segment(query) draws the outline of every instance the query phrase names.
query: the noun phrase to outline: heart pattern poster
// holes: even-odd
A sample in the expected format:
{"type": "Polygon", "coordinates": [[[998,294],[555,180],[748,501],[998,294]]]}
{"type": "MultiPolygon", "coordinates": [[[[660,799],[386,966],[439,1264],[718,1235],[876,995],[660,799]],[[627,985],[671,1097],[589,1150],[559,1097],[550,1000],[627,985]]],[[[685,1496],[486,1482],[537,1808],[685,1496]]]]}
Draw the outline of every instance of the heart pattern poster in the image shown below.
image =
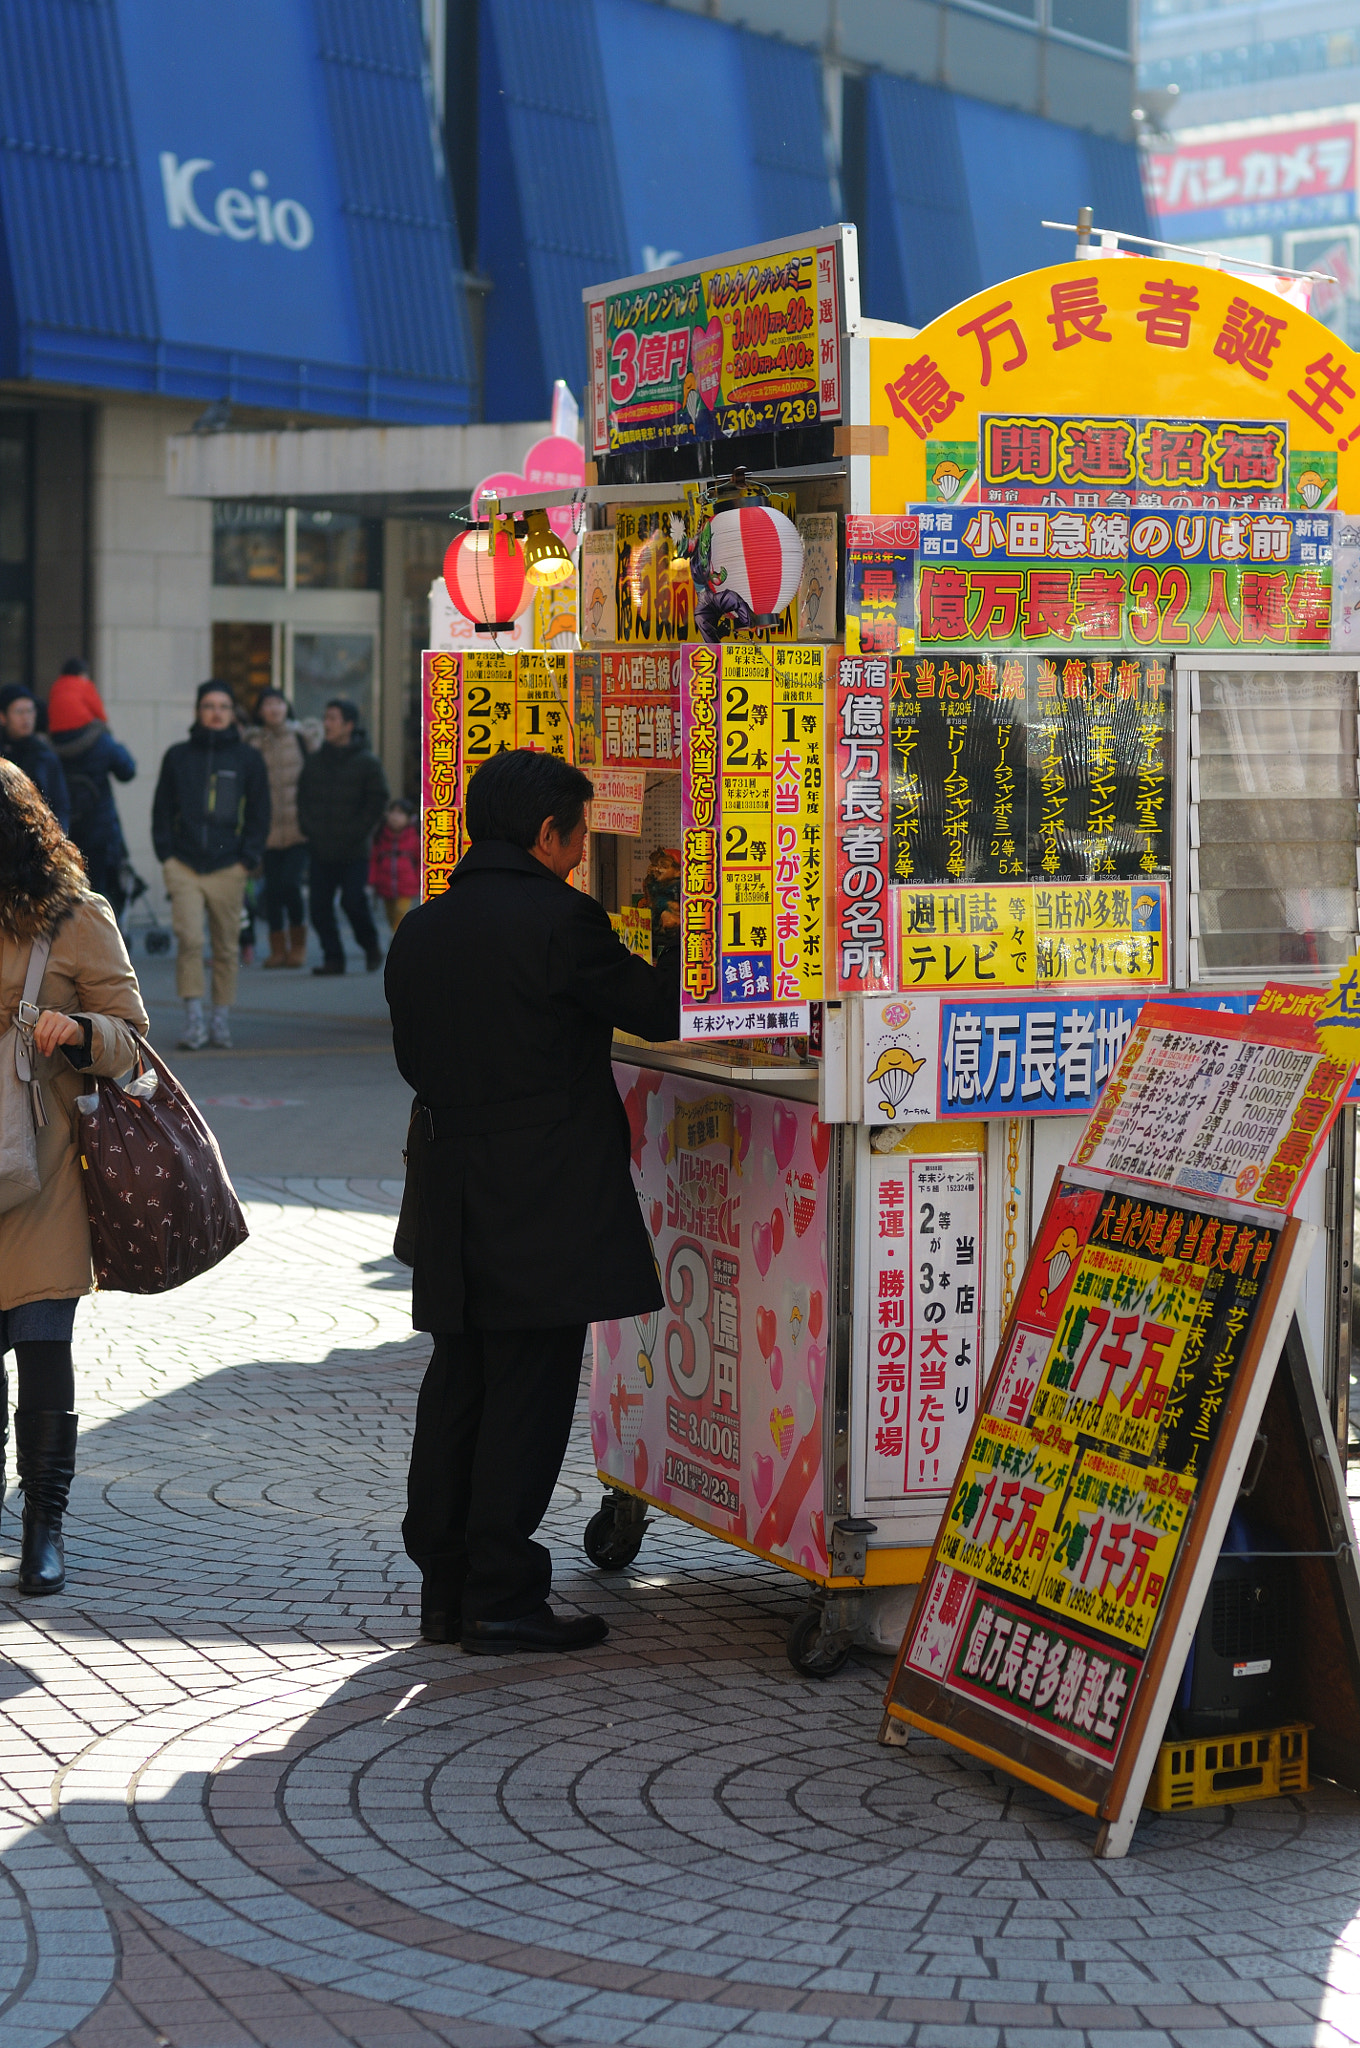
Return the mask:
{"type": "Polygon", "coordinates": [[[755,1549],[820,1575],[827,1567],[822,1475],[822,1424],[828,1348],[827,1191],[830,1133],[810,1106],[739,1089],[707,1089],[700,1080],[617,1063],[615,1073],[629,1120],[635,1183],[657,1260],[666,1305],[655,1314],[596,1325],[590,1407],[593,1444],[599,1475],[755,1549]]]}

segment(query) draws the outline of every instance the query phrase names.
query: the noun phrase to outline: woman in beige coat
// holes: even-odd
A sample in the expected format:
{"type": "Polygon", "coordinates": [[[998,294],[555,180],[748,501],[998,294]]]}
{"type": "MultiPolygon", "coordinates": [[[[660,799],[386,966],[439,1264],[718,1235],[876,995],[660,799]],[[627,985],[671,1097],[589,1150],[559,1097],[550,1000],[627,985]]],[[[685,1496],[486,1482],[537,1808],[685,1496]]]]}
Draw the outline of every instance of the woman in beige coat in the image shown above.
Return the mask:
{"type": "Polygon", "coordinates": [[[267,769],[270,792],[270,828],[263,857],[264,891],[270,938],[270,953],[265,968],[300,968],[305,964],[307,936],[302,890],[309,850],[298,823],[297,791],[304,760],[320,743],[320,731],[314,721],[298,724],[282,691],[270,685],[261,692],[256,708],[261,724],[246,733],[247,740],[261,752],[267,769]]]}
{"type": "Polygon", "coordinates": [[[52,945],[38,993],[33,1067],[49,1120],[38,1133],[39,1193],[0,1215],[0,1494],[2,1498],[9,1404],[2,1355],[14,1350],[18,1382],[15,1427],[18,1473],[25,1499],[19,1589],[29,1594],[59,1592],[65,1581],[62,1523],[74,1470],[78,1420],[74,1407],[72,1340],[76,1303],[93,1285],[90,1239],[76,1140],[76,1100],[88,1075],[121,1076],[136,1062],[133,1031],[146,1032],[147,1017],[121,935],[107,901],[89,891],[79,855],[26,775],[0,759],[0,1034],[16,1022],[33,940],[48,937],[52,945]]]}

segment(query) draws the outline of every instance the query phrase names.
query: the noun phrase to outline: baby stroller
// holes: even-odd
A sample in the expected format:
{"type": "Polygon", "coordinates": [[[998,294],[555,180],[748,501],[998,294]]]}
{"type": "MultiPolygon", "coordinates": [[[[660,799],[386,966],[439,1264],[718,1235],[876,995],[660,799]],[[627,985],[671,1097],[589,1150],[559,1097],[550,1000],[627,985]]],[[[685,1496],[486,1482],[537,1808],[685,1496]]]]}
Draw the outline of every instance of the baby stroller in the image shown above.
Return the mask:
{"type": "Polygon", "coordinates": [[[145,934],[145,951],[150,956],[162,956],[170,952],[172,944],[172,931],[160,922],[150,897],[148,884],[127,859],[120,865],[120,879],[124,893],[124,907],[119,922],[127,938],[129,915],[133,908],[141,899],[146,898],[146,914],[149,920],[149,927],[145,934]]]}

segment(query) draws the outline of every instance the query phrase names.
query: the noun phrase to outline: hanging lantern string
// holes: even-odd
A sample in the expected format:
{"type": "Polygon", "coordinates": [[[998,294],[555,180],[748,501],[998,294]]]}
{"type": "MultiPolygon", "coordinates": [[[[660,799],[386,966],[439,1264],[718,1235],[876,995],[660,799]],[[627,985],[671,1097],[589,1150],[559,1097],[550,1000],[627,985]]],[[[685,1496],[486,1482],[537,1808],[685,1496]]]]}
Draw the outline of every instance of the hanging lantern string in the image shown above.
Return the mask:
{"type": "MultiPolygon", "coordinates": [[[[471,512],[470,505],[467,510],[455,508],[446,514],[447,520],[468,528],[487,530],[489,519],[471,512]]],[[[574,493],[570,506],[573,535],[579,535],[583,529],[586,506],[586,495],[583,487],[574,493]]],[[[494,515],[500,518],[514,520],[516,538],[522,538],[526,520],[525,513],[513,514],[507,512],[494,515]]],[[[752,485],[751,489],[760,491],[768,497],[762,486],[752,485]]],[[[742,477],[745,472],[739,471],[735,474],[742,477]]]]}

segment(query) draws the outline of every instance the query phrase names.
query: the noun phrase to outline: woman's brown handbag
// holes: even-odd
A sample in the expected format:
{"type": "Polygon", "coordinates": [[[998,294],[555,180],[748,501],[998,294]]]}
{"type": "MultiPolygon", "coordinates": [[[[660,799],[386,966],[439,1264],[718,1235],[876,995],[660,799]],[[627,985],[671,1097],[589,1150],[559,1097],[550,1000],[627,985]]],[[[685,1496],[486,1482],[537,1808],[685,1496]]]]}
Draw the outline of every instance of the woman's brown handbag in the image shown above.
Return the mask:
{"type": "Polygon", "coordinates": [[[246,1239],[249,1230],[213,1135],[178,1082],[146,1042],[138,1037],[138,1077],[126,1087],[104,1077],[93,1077],[94,1091],[78,1099],[78,1141],[96,1277],[100,1288],[137,1294],[167,1292],[215,1266],[246,1239]]]}

